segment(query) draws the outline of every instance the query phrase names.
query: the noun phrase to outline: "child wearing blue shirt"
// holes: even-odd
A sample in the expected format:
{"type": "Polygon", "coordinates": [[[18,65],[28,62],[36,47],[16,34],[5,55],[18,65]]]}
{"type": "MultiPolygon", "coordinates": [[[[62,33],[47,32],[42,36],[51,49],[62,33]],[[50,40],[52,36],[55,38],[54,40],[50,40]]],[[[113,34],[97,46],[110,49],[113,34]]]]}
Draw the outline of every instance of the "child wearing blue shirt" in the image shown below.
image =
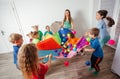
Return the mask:
{"type": "Polygon", "coordinates": [[[46,28],[46,32],[45,30],[44,37],[46,34],[50,34],[53,35],[52,31],[51,31],[49,26],[47,24],[46,28]]]}
{"type": "Polygon", "coordinates": [[[100,45],[98,37],[99,33],[99,29],[97,28],[92,28],[89,33],[88,36],[91,38],[90,43],[91,48],[84,48],[84,51],[92,52],[91,59],[90,58],[91,62],[91,67],[88,69],[91,70],[95,68],[94,76],[95,75],[97,75],[99,73],[100,69],[99,65],[102,60],[104,55],[103,56],[103,51],[100,45]]]}
{"type": "Polygon", "coordinates": [[[17,57],[19,49],[23,42],[23,39],[21,34],[16,33],[12,33],[11,35],[10,33],[9,40],[13,45],[13,54],[14,60],[14,64],[16,64],[17,69],[19,69],[18,62],[18,58],[17,57]]]}
{"type": "Polygon", "coordinates": [[[110,39],[110,36],[107,30],[107,26],[109,27],[113,27],[111,26],[115,24],[114,20],[110,17],[107,17],[107,15],[108,11],[106,10],[99,10],[96,14],[96,18],[98,21],[97,29],[98,27],[100,31],[100,44],[102,48],[110,39]],[[105,20],[104,22],[104,18],[106,18],[108,22],[108,23],[106,26],[105,20]]]}

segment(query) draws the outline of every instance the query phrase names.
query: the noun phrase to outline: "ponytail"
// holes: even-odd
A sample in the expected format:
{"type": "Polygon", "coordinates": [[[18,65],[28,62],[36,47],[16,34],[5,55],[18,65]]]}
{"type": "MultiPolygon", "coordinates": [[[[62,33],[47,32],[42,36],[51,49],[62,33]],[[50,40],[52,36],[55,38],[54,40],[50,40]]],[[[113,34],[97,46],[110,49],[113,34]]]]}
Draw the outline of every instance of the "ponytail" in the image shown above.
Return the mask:
{"type": "Polygon", "coordinates": [[[114,20],[110,17],[106,17],[106,18],[108,22],[107,26],[108,24],[108,27],[113,27],[111,26],[115,24],[114,20]]]}

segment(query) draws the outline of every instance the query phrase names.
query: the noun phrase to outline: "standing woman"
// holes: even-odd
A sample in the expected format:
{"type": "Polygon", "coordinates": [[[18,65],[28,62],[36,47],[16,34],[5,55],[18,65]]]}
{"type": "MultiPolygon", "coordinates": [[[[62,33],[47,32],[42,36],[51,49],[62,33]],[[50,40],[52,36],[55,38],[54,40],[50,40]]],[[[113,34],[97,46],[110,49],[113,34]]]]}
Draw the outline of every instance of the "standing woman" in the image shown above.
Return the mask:
{"type": "Polygon", "coordinates": [[[71,17],[71,14],[69,9],[66,9],[65,12],[64,19],[62,23],[61,27],[67,28],[73,30],[73,21],[71,17]]]}

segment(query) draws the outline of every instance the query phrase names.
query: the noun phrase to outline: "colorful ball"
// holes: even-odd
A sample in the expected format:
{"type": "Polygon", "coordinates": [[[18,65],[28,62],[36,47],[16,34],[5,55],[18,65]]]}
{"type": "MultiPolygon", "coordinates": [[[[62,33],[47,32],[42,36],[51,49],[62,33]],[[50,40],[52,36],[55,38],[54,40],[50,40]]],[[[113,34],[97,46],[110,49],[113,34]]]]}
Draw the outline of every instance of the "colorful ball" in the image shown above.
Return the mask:
{"type": "Polygon", "coordinates": [[[58,50],[54,50],[54,52],[58,52],[58,50]]]}
{"type": "Polygon", "coordinates": [[[66,38],[63,38],[63,41],[66,41],[66,38]]]}
{"type": "Polygon", "coordinates": [[[70,52],[70,49],[67,49],[68,52],[70,52]]]}
{"type": "Polygon", "coordinates": [[[64,42],[61,43],[64,44],[64,42]]]}
{"type": "Polygon", "coordinates": [[[89,66],[91,64],[90,61],[86,61],[85,64],[87,66],[89,66]]]}
{"type": "Polygon", "coordinates": [[[74,46],[73,51],[77,51],[76,46],[75,48],[74,46]]]}
{"type": "Polygon", "coordinates": [[[89,43],[90,41],[90,37],[87,37],[86,39],[89,43]]]}
{"type": "Polygon", "coordinates": [[[64,54],[64,52],[61,53],[64,54]]]}
{"type": "Polygon", "coordinates": [[[70,34],[67,34],[67,37],[70,37],[70,34]]]}
{"type": "Polygon", "coordinates": [[[69,62],[67,61],[65,61],[64,64],[64,66],[68,67],[69,66],[69,62]]]}
{"type": "Polygon", "coordinates": [[[63,56],[66,57],[67,57],[68,54],[64,53],[63,56]]]}
{"type": "Polygon", "coordinates": [[[72,31],[73,34],[76,34],[76,31],[72,31]]]}
{"type": "Polygon", "coordinates": [[[63,30],[63,28],[59,29],[62,30],[63,30]]]}
{"type": "Polygon", "coordinates": [[[108,41],[108,44],[113,45],[115,44],[115,41],[111,39],[111,40],[108,41]]]}
{"type": "Polygon", "coordinates": [[[65,37],[65,34],[62,34],[63,37],[65,37]]]}
{"type": "Polygon", "coordinates": [[[74,47],[76,47],[76,44],[74,44],[74,47]]]}
{"type": "Polygon", "coordinates": [[[85,42],[85,45],[89,45],[89,42],[85,42]]]}

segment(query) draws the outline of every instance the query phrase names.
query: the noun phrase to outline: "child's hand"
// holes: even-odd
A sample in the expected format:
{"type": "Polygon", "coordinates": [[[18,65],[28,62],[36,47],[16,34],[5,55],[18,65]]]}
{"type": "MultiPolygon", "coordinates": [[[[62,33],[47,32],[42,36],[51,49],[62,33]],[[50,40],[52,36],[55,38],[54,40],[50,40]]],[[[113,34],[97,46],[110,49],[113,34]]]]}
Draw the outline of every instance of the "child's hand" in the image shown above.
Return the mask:
{"type": "Polygon", "coordinates": [[[80,51],[80,52],[84,52],[84,48],[83,47],[80,51]]]}
{"type": "Polygon", "coordinates": [[[89,34],[89,32],[87,32],[86,31],[85,36],[88,36],[89,34]]]}
{"type": "Polygon", "coordinates": [[[45,58],[48,58],[49,56],[50,55],[46,55],[45,58]]]}
{"type": "Polygon", "coordinates": [[[74,31],[73,27],[72,29],[71,27],[71,31],[74,31]]]}
{"type": "Polygon", "coordinates": [[[52,57],[52,54],[49,54],[49,59],[53,58],[52,57]]]}

